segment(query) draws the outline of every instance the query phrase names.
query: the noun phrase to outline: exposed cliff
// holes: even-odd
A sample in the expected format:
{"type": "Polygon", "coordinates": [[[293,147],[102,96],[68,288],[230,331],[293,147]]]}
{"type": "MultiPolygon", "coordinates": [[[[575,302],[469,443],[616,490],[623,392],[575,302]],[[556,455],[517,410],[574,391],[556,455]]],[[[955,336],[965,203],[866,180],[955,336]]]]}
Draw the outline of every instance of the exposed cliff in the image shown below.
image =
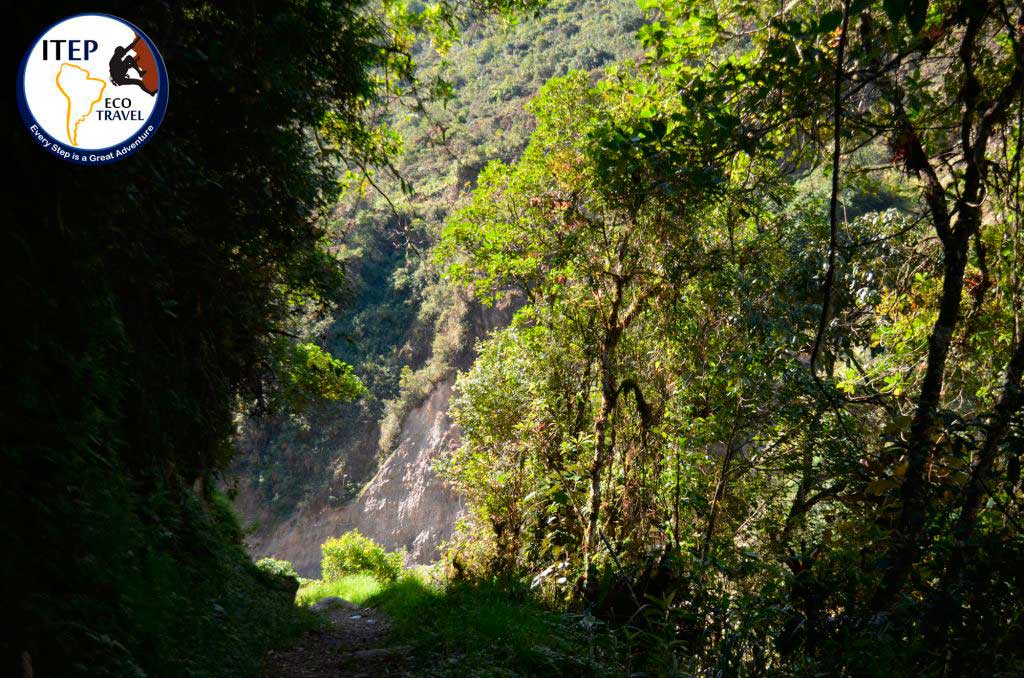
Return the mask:
{"type": "MultiPolygon", "coordinates": [[[[242,514],[257,522],[248,539],[250,549],[258,556],[268,555],[289,560],[303,576],[318,577],[320,566],[320,543],[354,528],[392,550],[405,549],[410,563],[429,563],[437,557],[439,548],[450,536],[463,505],[459,497],[433,470],[435,458],[459,444],[459,432],[447,414],[455,379],[455,369],[467,367],[473,360],[472,344],[493,330],[508,324],[515,309],[513,305],[507,304],[492,308],[472,307],[465,320],[468,332],[467,349],[454,364],[449,374],[431,388],[425,400],[410,410],[402,419],[395,448],[385,459],[359,495],[341,506],[332,506],[326,501],[308,502],[283,522],[260,523],[260,519],[270,519],[266,504],[252,483],[240,483],[236,506],[242,514]]],[[[376,436],[364,434],[364,445],[375,440],[376,436]]]]}
{"type": "MultiPolygon", "coordinates": [[[[448,537],[462,506],[458,497],[434,472],[431,464],[439,453],[458,443],[458,433],[447,414],[453,381],[451,377],[437,386],[426,401],[412,411],[402,425],[400,443],[358,497],[342,507],[307,505],[272,530],[253,534],[249,541],[252,552],[291,560],[302,576],[318,576],[320,565],[319,545],[327,539],[354,528],[392,549],[406,548],[410,562],[420,563],[433,561],[441,544],[448,537]]],[[[239,497],[240,505],[255,508],[243,490],[239,497]]]]}

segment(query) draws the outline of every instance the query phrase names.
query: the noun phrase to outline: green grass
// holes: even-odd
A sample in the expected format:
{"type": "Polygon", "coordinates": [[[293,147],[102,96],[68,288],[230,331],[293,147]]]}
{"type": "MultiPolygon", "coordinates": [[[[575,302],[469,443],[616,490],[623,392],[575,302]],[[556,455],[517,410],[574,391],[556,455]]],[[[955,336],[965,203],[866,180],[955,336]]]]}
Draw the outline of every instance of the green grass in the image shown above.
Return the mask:
{"type": "Polygon", "coordinates": [[[580,616],[553,613],[540,607],[526,591],[501,586],[496,583],[437,583],[419,573],[407,572],[395,582],[384,585],[368,575],[350,575],[333,582],[315,582],[300,589],[296,600],[302,605],[309,605],[324,597],[333,596],[380,609],[391,619],[391,642],[413,645],[418,675],[454,676],[485,675],[556,675],[570,673],[599,675],[607,670],[608,657],[607,634],[590,634],[580,616]]]}
{"type": "Polygon", "coordinates": [[[603,645],[609,637],[603,634],[590,635],[581,616],[555,613],[543,609],[532,597],[527,589],[504,586],[494,582],[431,584],[416,578],[406,578],[384,590],[371,601],[385,611],[393,620],[393,633],[399,640],[413,645],[420,656],[429,657],[429,665],[437,667],[433,675],[568,675],[573,673],[600,675],[609,671],[608,656],[603,645]]]}
{"type": "Polygon", "coordinates": [[[406,571],[397,581],[384,585],[369,575],[350,575],[333,582],[311,582],[300,589],[295,601],[306,607],[320,599],[333,596],[382,610],[391,622],[391,643],[413,645],[418,676],[514,676],[559,675],[572,672],[587,675],[612,674],[614,648],[608,646],[609,636],[605,629],[589,631],[587,621],[581,615],[566,615],[545,609],[533,599],[525,588],[494,583],[438,583],[415,571],[406,571]]]}
{"type": "Polygon", "coordinates": [[[300,588],[296,596],[296,603],[302,606],[308,606],[326,597],[338,597],[360,605],[364,604],[370,599],[380,593],[384,587],[376,578],[367,574],[352,574],[331,582],[314,581],[300,588]]]}

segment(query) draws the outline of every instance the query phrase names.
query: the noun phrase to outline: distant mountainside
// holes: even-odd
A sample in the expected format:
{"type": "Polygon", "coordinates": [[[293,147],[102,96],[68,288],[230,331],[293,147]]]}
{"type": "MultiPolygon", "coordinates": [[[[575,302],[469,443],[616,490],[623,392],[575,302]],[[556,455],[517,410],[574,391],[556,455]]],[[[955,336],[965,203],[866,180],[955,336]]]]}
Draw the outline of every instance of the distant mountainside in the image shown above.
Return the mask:
{"type": "MultiPolygon", "coordinates": [[[[439,278],[428,253],[445,218],[489,160],[513,160],[523,151],[534,122],[523,106],[545,81],[575,68],[593,72],[639,53],[635,34],[645,20],[633,0],[553,2],[542,14],[513,26],[473,25],[465,32],[463,43],[448,55],[444,78],[454,85],[454,100],[395,114],[392,125],[407,141],[397,172],[413,191],[406,195],[396,179],[380,174],[373,179],[388,197],[382,197],[368,184],[356,185],[335,211],[336,250],[350,262],[351,302],[334,317],[311,322],[309,331],[337,356],[354,365],[370,394],[361,401],[350,405],[324,404],[298,418],[271,417],[244,425],[238,458],[226,484],[236,492],[235,506],[251,530],[249,542],[255,556],[271,555],[293,561],[300,572],[311,577],[319,572],[319,544],[354,526],[391,548],[406,548],[414,562],[432,561],[461,508],[460,500],[433,475],[431,459],[459,439],[446,414],[455,372],[472,364],[474,342],[508,321],[510,309],[481,309],[439,278]]],[[[423,51],[419,56],[435,73],[441,67],[436,57],[423,51]]]]}

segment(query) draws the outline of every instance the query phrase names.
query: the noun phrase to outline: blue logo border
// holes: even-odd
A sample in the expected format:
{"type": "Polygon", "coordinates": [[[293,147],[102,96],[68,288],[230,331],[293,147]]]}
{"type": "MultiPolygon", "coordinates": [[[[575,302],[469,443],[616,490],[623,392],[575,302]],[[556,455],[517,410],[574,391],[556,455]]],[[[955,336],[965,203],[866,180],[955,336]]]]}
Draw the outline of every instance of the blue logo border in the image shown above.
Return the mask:
{"type": "MultiPolygon", "coordinates": [[[[133,29],[137,35],[145,41],[156,61],[160,83],[154,108],[148,117],[136,131],[136,136],[148,126],[153,126],[153,131],[133,149],[125,151],[122,155],[100,160],[75,159],[50,153],[61,160],[80,165],[91,166],[109,164],[123,160],[139,151],[155,136],[163,120],[168,105],[170,84],[162,55],[147,34],[130,22],[114,15],[94,12],[74,14],[51,24],[41,31],[30,44],[23,57],[19,68],[16,89],[18,108],[26,128],[33,136],[36,143],[40,141],[30,127],[36,125],[40,133],[52,144],[54,140],[49,138],[49,134],[32,114],[27,102],[24,89],[25,73],[29,57],[41,39],[54,27],[73,19],[86,16],[97,16],[115,20],[133,29]]],[[[90,149],[84,150],[85,155],[105,156],[131,143],[133,139],[129,138],[122,142],[103,149],[90,149]]],[[[83,149],[61,143],[59,145],[73,152],[83,153],[83,149]]]]}

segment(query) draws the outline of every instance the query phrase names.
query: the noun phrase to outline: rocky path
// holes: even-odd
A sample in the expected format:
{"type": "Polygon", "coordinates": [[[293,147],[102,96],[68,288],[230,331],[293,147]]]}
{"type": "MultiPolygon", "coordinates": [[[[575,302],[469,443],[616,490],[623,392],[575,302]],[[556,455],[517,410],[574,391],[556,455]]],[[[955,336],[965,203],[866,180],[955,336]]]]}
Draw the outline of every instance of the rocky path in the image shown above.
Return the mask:
{"type": "Polygon", "coordinates": [[[291,648],[269,654],[265,660],[262,673],[264,678],[354,678],[360,676],[411,676],[407,664],[407,656],[411,649],[407,646],[388,646],[386,641],[388,628],[387,619],[378,612],[337,598],[325,598],[314,605],[313,609],[324,615],[329,623],[322,629],[306,634],[291,648]]]}

